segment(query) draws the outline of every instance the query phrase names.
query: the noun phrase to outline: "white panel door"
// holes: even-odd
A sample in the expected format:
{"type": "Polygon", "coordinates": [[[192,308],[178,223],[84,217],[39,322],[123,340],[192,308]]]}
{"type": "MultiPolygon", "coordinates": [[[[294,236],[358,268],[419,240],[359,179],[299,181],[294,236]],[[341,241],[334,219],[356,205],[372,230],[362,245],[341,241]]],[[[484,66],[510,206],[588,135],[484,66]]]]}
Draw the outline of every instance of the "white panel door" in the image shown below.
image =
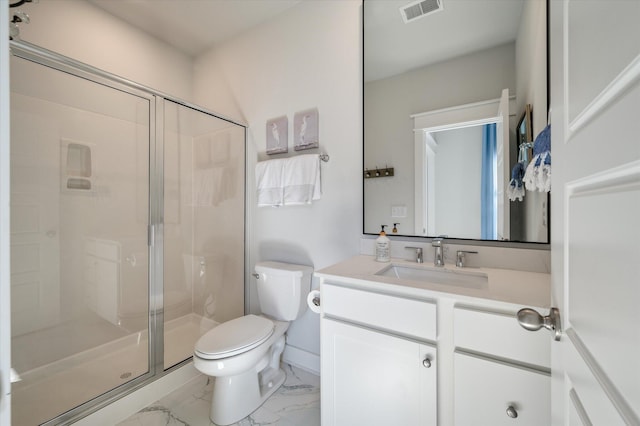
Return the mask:
{"type": "Polygon", "coordinates": [[[640,424],[640,308],[640,224],[640,65],[640,0],[555,0],[550,2],[552,143],[552,298],[561,311],[564,332],[560,341],[552,345],[552,408],[554,425],[595,425],[640,424]]]}

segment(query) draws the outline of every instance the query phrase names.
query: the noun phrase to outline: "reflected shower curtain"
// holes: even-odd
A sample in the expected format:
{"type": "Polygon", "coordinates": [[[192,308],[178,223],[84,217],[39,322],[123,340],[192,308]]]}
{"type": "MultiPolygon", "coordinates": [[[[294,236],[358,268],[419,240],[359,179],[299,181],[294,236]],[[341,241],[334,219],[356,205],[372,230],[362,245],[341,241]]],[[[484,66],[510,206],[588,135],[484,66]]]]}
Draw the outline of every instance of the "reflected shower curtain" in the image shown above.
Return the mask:
{"type": "Polygon", "coordinates": [[[497,187],[496,164],[496,151],[497,147],[496,136],[496,123],[483,125],[481,185],[481,239],[486,240],[493,240],[497,239],[497,200],[496,193],[497,187]]]}

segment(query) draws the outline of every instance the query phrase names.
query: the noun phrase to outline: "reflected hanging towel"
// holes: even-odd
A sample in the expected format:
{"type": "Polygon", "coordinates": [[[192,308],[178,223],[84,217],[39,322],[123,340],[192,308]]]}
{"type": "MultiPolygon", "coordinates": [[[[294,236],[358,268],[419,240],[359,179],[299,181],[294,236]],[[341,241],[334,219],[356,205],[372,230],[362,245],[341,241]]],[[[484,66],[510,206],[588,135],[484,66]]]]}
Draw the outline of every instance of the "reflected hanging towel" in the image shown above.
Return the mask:
{"type": "Polygon", "coordinates": [[[512,171],[512,178],[509,185],[507,189],[507,194],[510,201],[523,201],[525,190],[523,182],[523,178],[525,173],[525,164],[521,162],[517,162],[512,171]]]}
{"type": "Polygon", "coordinates": [[[523,180],[527,190],[532,191],[549,192],[551,187],[551,162],[550,125],[547,125],[538,135],[535,140],[533,150],[534,157],[527,167],[523,180]]]}

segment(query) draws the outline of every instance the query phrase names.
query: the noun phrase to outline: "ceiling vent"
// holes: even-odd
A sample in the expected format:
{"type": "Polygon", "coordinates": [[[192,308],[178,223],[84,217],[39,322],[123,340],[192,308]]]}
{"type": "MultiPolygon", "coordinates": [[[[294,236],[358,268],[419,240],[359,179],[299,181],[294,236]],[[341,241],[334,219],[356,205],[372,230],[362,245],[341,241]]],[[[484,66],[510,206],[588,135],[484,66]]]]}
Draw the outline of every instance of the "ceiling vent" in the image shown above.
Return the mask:
{"type": "Polygon", "coordinates": [[[442,0],[418,0],[410,3],[400,8],[400,12],[405,23],[408,23],[431,14],[439,11],[443,9],[442,4],[442,0]]]}

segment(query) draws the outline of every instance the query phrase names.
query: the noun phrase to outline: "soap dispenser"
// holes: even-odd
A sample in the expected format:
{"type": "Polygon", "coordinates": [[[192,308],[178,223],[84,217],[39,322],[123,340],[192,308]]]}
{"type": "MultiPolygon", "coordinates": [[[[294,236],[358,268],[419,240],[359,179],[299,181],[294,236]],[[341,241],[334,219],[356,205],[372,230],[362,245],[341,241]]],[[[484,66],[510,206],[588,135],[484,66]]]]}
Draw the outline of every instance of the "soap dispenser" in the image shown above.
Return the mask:
{"type": "Polygon", "coordinates": [[[379,262],[390,262],[390,239],[386,235],[384,229],[386,225],[381,225],[381,231],[378,238],[376,240],[375,256],[375,260],[379,262]]]}

